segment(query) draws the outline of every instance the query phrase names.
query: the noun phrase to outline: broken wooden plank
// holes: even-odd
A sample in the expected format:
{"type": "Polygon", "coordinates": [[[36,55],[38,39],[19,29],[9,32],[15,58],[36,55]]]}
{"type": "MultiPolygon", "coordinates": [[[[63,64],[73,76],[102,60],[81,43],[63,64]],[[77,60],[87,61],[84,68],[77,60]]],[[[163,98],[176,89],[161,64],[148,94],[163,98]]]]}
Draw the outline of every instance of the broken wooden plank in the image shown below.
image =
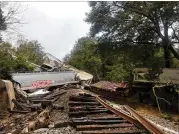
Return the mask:
{"type": "Polygon", "coordinates": [[[60,97],[61,96],[58,96],[51,101],[53,102],[57,101],[60,97]]]}
{"type": "Polygon", "coordinates": [[[42,108],[42,107],[41,103],[35,104],[26,104],[24,103],[21,105],[31,110],[32,111],[37,110],[42,108]]]}
{"type": "Polygon", "coordinates": [[[131,131],[133,130],[129,131],[123,130],[124,131],[120,130],[112,130],[104,131],[106,130],[103,131],[99,130],[97,131],[83,131],[82,134],[141,134],[141,132],[137,130],[135,131],[131,131]]]}
{"type": "Polygon", "coordinates": [[[64,110],[64,106],[63,106],[56,104],[52,104],[52,108],[55,109],[60,110],[64,110]]]}
{"type": "Polygon", "coordinates": [[[66,122],[59,122],[55,124],[54,124],[53,128],[57,128],[66,127],[72,124],[73,123],[68,121],[66,122]]]}
{"type": "Polygon", "coordinates": [[[125,123],[128,121],[126,120],[72,120],[73,123],[77,125],[87,125],[98,124],[102,124],[100,125],[105,124],[116,124],[125,123]]]}
{"type": "Polygon", "coordinates": [[[72,118],[72,120],[120,120],[124,119],[120,117],[108,116],[103,116],[101,117],[84,117],[76,118],[72,118]]]}
{"type": "Polygon", "coordinates": [[[95,98],[91,98],[77,97],[72,96],[68,99],[71,101],[77,101],[90,102],[96,102],[96,99],[95,98]]]}
{"type": "Polygon", "coordinates": [[[51,99],[55,97],[60,96],[66,93],[66,91],[64,92],[61,93],[61,92],[50,94],[43,98],[46,99],[51,99]]]}
{"type": "Polygon", "coordinates": [[[87,111],[100,110],[106,110],[106,108],[80,108],[76,107],[78,108],[72,107],[70,107],[69,110],[70,112],[77,111],[84,111],[89,110],[87,111]]]}
{"type": "Polygon", "coordinates": [[[11,110],[9,109],[7,110],[11,113],[17,113],[26,114],[30,112],[31,111],[27,111],[15,110],[11,110]]]}
{"type": "Polygon", "coordinates": [[[99,130],[109,128],[107,129],[121,128],[132,127],[136,127],[132,124],[126,124],[122,123],[120,124],[116,124],[102,125],[80,125],[76,126],[76,128],[78,131],[91,130],[99,130]]]}
{"type": "Polygon", "coordinates": [[[102,105],[98,102],[69,102],[69,106],[80,105],[102,105]]]}
{"type": "Polygon", "coordinates": [[[31,102],[36,103],[45,103],[43,102],[48,103],[46,102],[52,103],[52,100],[47,100],[41,99],[43,100],[37,99],[39,100],[30,100],[31,102]]]}
{"type": "Polygon", "coordinates": [[[111,113],[111,111],[107,110],[97,110],[95,111],[85,111],[73,112],[69,112],[69,116],[78,116],[90,114],[104,113],[111,113]]]}

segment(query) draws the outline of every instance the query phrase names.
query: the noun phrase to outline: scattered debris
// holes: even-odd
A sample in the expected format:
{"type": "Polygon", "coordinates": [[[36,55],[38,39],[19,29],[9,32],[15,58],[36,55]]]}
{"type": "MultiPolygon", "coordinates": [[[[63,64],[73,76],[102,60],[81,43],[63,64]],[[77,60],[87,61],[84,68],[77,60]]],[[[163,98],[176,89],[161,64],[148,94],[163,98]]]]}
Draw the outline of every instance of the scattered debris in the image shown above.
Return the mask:
{"type": "Polygon", "coordinates": [[[60,88],[53,89],[55,90],[40,89],[36,91],[33,93],[28,93],[24,91],[18,86],[14,89],[13,86],[12,82],[3,80],[1,80],[0,83],[0,111],[1,109],[0,115],[0,119],[2,116],[2,118],[6,116],[12,117],[12,121],[8,122],[8,118],[6,123],[0,122],[5,125],[0,126],[0,133],[2,132],[6,133],[10,131],[11,134],[28,133],[37,129],[41,128],[48,127],[49,123],[50,113],[53,110],[64,110],[64,106],[57,104],[56,105],[56,101],[63,95],[68,91],[66,91],[61,92],[60,88]],[[8,128],[10,127],[14,129],[11,132],[8,128]],[[16,117],[15,115],[19,115],[17,116],[18,118],[16,120],[15,116],[16,117]],[[35,112],[35,115],[31,114],[35,112]],[[27,115],[30,114],[29,116],[27,115]]]}
{"type": "Polygon", "coordinates": [[[41,128],[47,127],[49,124],[50,110],[51,109],[46,109],[44,110],[37,116],[35,120],[29,122],[27,126],[23,129],[21,133],[27,133],[35,130],[41,128]]]}

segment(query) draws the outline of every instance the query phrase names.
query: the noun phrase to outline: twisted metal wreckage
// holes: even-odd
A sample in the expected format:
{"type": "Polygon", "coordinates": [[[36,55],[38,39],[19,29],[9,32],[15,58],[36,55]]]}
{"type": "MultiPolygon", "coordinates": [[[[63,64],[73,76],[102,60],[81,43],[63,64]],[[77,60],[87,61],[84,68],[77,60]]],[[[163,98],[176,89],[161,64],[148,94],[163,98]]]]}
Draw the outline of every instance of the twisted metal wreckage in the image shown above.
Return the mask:
{"type": "Polygon", "coordinates": [[[27,97],[32,96],[38,94],[44,94],[48,93],[48,91],[44,89],[59,87],[57,86],[64,86],[68,84],[76,84],[81,85],[82,88],[84,85],[88,85],[91,83],[93,76],[90,74],[83,71],[77,69],[69,65],[66,65],[61,61],[52,55],[47,53],[45,57],[44,56],[45,62],[41,65],[43,66],[39,66],[33,63],[31,63],[35,68],[35,72],[25,73],[27,72],[13,73],[12,72],[13,83],[9,81],[5,80],[1,80],[0,83],[0,109],[4,109],[9,108],[12,110],[14,106],[14,103],[12,103],[12,100],[15,99],[15,92],[18,92],[20,94],[24,97],[27,97]],[[28,92],[34,92],[32,93],[26,93],[28,92]],[[8,99],[9,97],[9,101],[5,101],[8,99]],[[14,90],[15,87],[15,91],[14,90]]]}
{"type": "MultiPolygon", "coordinates": [[[[92,81],[93,77],[92,75],[83,71],[77,69],[69,65],[66,65],[61,61],[59,59],[48,53],[44,56],[45,61],[41,66],[31,63],[35,68],[35,72],[25,73],[12,73],[13,79],[14,80],[13,85],[21,94],[28,96],[32,96],[36,94],[44,94],[48,92],[48,91],[44,89],[71,84],[75,84],[81,85],[82,89],[86,85],[90,85],[92,81]],[[32,93],[27,93],[23,91],[34,92],[32,93]]],[[[96,92],[100,92],[100,88],[107,92],[108,95],[112,94],[112,96],[120,94],[123,94],[123,96],[126,96],[126,91],[136,92],[139,94],[139,98],[142,102],[142,95],[144,98],[146,93],[152,94],[151,99],[153,96],[154,100],[157,104],[160,112],[159,101],[162,101],[171,106],[173,105],[177,105],[177,100],[170,100],[166,99],[165,95],[161,97],[157,95],[160,94],[162,88],[162,92],[166,92],[167,96],[174,95],[174,96],[170,98],[173,98],[179,94],[179,89],[175,88],[179,83],[179,75],[178,77],[179,69],[161,69],[157,72],[147,68],[135,68],[133,71],[133,79],[132,83],[126,82],[122,82],[117,84],[104,81],[99,82],[90,86],[92,91],[93,90],[96,92]],[[167,94],[168,90],[169,89],[163,90],[163,88],[169,88],[170,92],[175,92],[173,93],[167,94]]],[[[1,94],[3,94],[4,89],[2,88],[7,82],[1,80],[1,94]]],[[[0,101],[3,102],[3,100],[0,101]]]]}
{"type": "MultiPolygon", "coordinates": [[[[118,84],[102,81],[98,83],[91,85],[93,77],[92,75],[83,71],[77,69],[69,65],[65,65],[59,60],[53,56],[47,53],[48,62],[46,62],[41,66],[36,65],[35,72],[25,73],[12,73],[13,82],[6,80],[0,80],[0,110],[7,110],[11,113],[28,113],[31,111],[39,109],[49,106],[56,109],[63,109],[63,107],[53,104],[59,97],[61,95],[67,93],[65,92],[60,93],[57,87],[65,88],[69,85],[80,85],[82,89],[86,86],[91,90],[97,92],[101,92],[108,91],[107,95],[109,96],[109,90],[114,96],[114,92],[117,92],[116,96],[119,94],[124,94],[125,90],[130,90],[134,91],[137,86],[136,92],[142,93],[144,92],[148,92],[152,91],[158,105],[159,111],[160,109],[159,100],[167,101],[163,98],[160,97],[156,94],[161,90],[156,90],[156,89],[170,86],[175,84],[179,84],[178,78],[178,74],[179,70],[175,69],[163,69],[161,73],[156,77],[159,77],[159,81],[155,80],[147,80],[150,73],[150,69],[135,69],[133,73],[134,76],[133,83],[131,84],[127,82],[122,82],[118,84]],[[144,87],[148,87],[144,91],[144,87]]],[[[42,127],[47,125],[48,120],[50,111],[48,109],[41,112],[38,117],[35,121],[29,123],[27,127],[24,128],[23,132],[27,132],[34,129],[42,127]]],[[[157,133],[158,129],[154,127],[157,125],[152,126],[151,122],[149,122],[140,117],[129,107],[124,107],[130,111],[135,116],[136,120],[140,122],[147,122],[143,125],[151,132],[157,133]]],[[[98,96],[97,98],[99,102],[104,103],[98,96]]],[[[175,89],[175,94],[177,91],[179,90],[175,89]]],[[[174,101],[173,103],[179,103],[174,101]]],[[[105,105],[107,106],[109,110],[109,106],[105,105]]],[[[170,104],[173,102],[169,102],[170,104]]]]}

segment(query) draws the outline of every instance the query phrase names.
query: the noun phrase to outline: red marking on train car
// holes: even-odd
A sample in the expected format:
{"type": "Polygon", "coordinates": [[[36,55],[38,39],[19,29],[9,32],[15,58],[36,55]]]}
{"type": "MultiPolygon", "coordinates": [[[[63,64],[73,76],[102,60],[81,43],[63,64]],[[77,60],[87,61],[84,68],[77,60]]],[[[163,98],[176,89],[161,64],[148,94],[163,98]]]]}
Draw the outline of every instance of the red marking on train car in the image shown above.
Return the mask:
{"type": "Polygon", "coordinates": [[[36,81],[32,83],[32,87],[37,88],[42,88],[47,87],[52,84],[52,80],[42,80],[40,81],[36,81]]]}

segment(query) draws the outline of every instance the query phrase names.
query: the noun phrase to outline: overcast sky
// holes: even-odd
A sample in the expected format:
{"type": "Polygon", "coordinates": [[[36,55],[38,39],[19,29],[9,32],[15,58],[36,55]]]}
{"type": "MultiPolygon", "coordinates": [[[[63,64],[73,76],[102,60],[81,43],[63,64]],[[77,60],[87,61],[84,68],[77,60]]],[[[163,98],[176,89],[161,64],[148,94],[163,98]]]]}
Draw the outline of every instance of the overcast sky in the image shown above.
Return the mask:
{"type": "Polygon", "coordinates": [[[86,35],[88,33],[89,29],[90,26],[86,23],[84,21],[86,12],[89,12],[90,9],[87,2],[26,2],[22,4],[24,4],[27,6],[27,10],[24,13],[24,17],[27,24],[23,25],[22,29],[21,27],[21,32],[24,34],[27,39],[32,40],[36,39],[37,40],[41,43],[44,48],[46,52],[50,53],[60,59],[62,59],[72,48],[76,40],[81,37],[86,35]]]}

